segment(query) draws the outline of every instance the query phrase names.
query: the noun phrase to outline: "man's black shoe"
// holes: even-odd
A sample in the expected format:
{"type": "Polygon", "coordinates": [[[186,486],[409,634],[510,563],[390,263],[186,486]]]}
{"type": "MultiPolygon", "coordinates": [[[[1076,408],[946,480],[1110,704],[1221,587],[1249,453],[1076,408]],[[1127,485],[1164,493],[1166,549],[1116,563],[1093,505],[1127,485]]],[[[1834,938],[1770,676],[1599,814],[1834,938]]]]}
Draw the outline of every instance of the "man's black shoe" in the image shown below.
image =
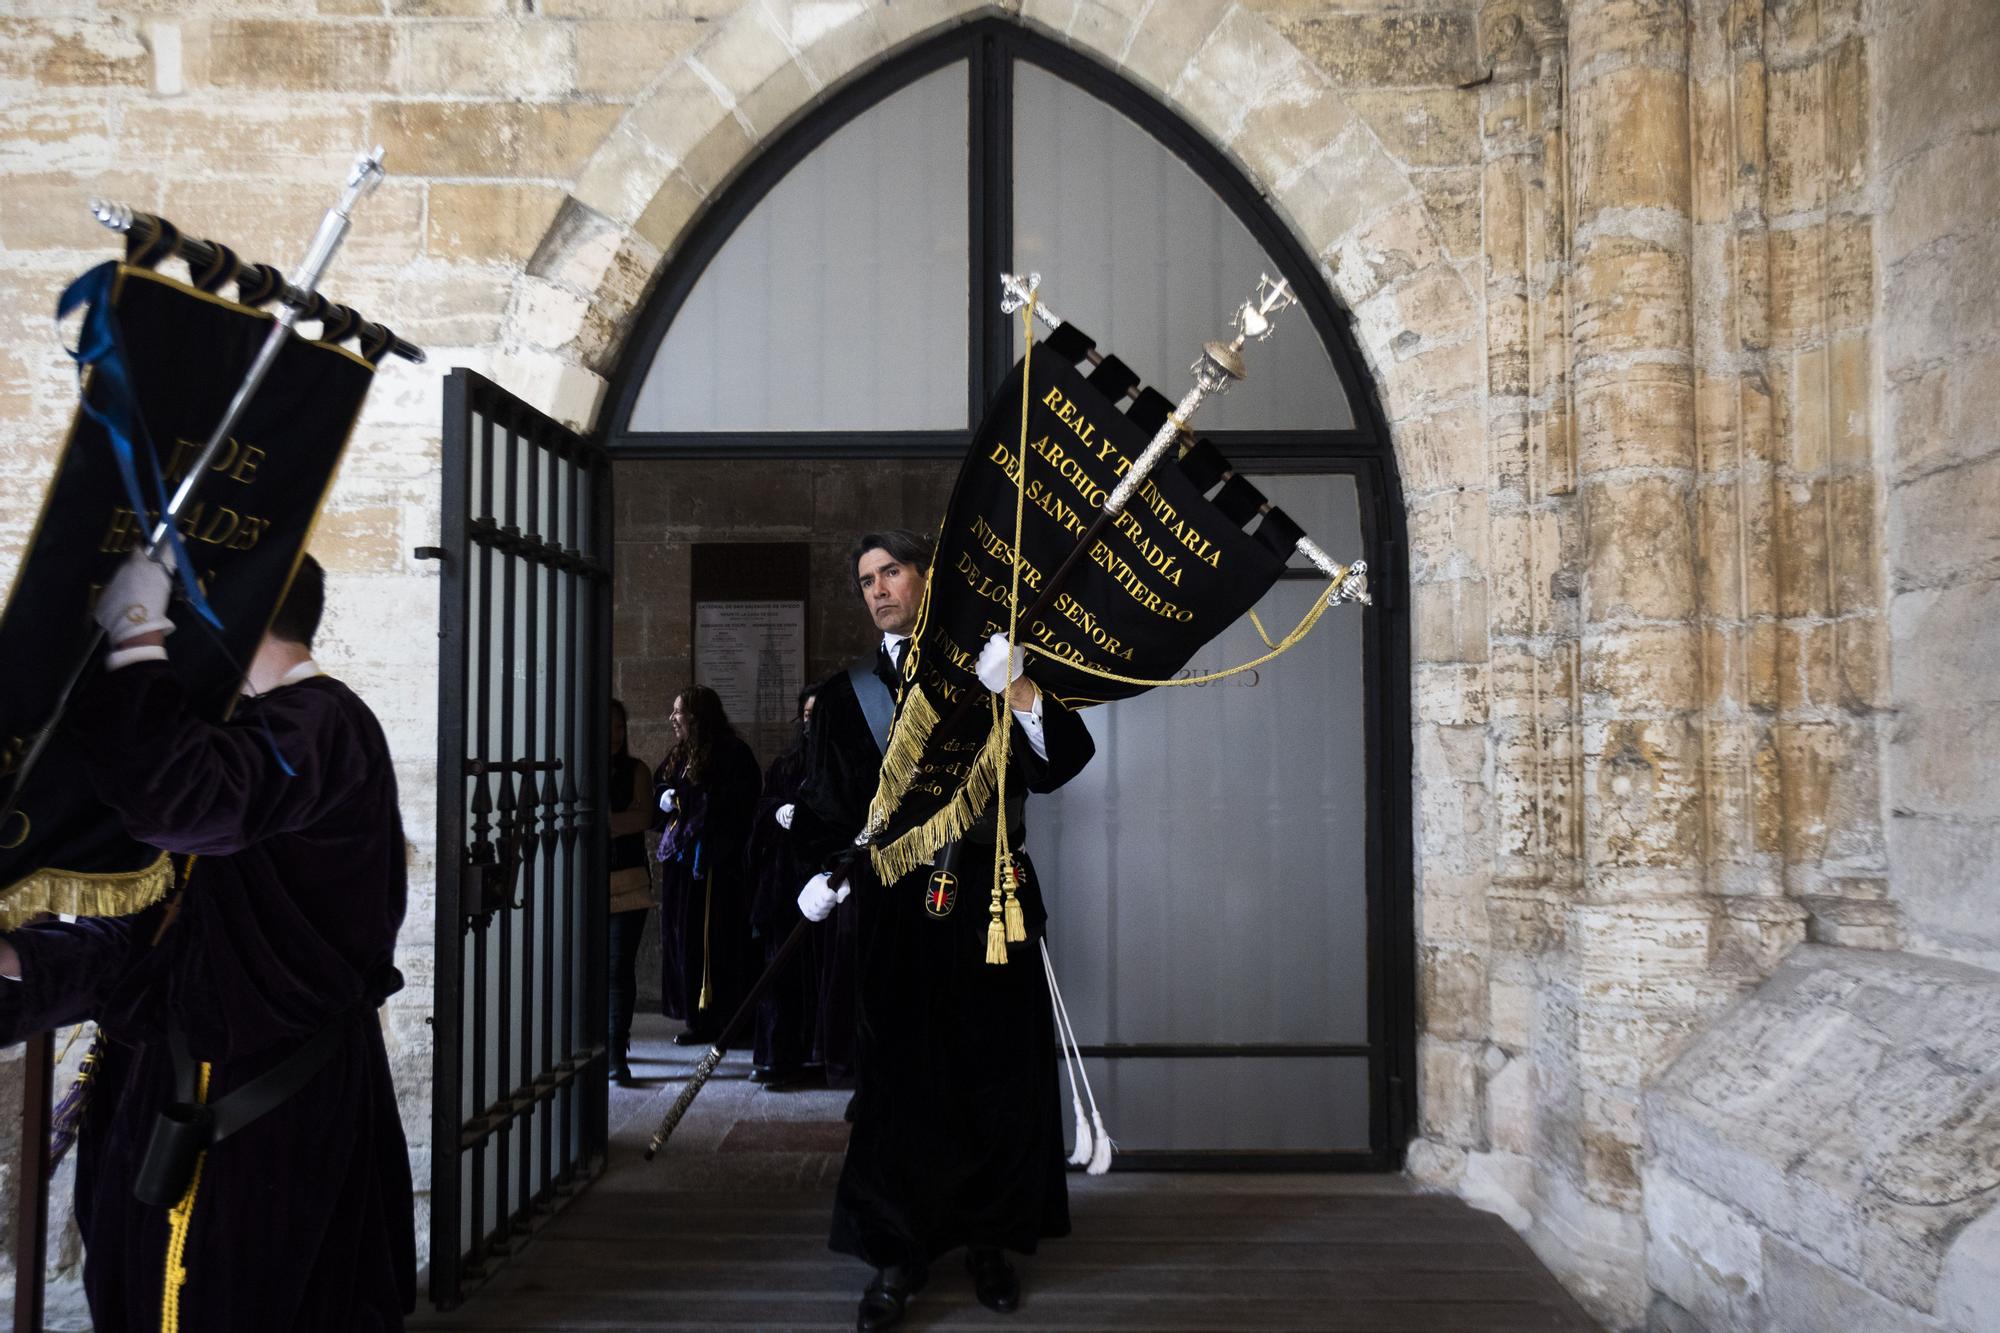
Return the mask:
{"type": "Polygon", "coordinates": [[[910,1297],[923,1288],[927,1279],[927,1270],[895,1266],[878,1270],[863,1294],[857,1312],[856,1329],[861,1333],[890,1328],[901,1321],[910,1297]]]}
{"type": "Polygon", "coordinates": [[[610,1063],[610,1078],[620,1086],[633,1086],[636,1081],[628,1061],[624,1056],[613,1057],[610,1063]]]}
{"type": "Polygon", "coordinates": [[[699,1034],[691,1030],[674,1035],[672,1041],[677,1046],[706,1046],[712,1044],[712,1039],[709,1035],[699,1034]]]}
{"type": "Polygon", "coordinates": [[[783,1067],[765,1066],[756,1066],[748,1077],[750,1082],[775,1088],[801,1081],[803,1074],[803,1070],[796,1066],[783,1067]]]}
{"type": "Polygon", "coordinates": [[[976,1296],[982,1305],[996,1313],[1011,1313],[1018,1308],[1020,1301],[1020,1283],[1018,1274],[999,1248],[973,1247],[967,1251],[967,1267],[974,1280],[976,1296]]]}

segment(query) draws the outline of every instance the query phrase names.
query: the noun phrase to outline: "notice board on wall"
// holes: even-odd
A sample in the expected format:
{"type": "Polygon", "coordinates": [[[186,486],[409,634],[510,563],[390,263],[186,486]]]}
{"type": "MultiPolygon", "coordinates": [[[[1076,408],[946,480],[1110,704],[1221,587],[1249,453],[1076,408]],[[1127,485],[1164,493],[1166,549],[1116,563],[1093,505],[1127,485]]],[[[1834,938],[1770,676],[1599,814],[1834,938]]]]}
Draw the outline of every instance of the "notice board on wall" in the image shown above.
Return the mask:
{"type": "Polygon", "coordinates": [[[691,553],[694,680],[716,691],[731,722],[765,765],[792,740],[797,694],[805,683],[807,594],[809,583],[809,549],[805,544],[709,543],[696,545],[691,553]]]}

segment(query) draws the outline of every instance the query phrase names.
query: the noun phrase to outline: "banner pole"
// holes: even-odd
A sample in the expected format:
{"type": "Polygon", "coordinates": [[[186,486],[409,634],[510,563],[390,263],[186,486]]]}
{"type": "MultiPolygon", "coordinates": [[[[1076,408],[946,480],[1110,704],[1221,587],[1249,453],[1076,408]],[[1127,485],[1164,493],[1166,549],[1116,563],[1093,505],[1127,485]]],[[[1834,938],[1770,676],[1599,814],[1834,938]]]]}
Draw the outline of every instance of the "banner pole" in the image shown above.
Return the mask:
{"type": "MultiPolygon", "coordinates": [[[[147,557],[157,560],[159,547],[244,412],[301,318],[301,314],[350,227],[352,210],[383,178],[380,146],[357,155],[340,198],[324,216],[306,257],[292,275],[281,308],[256,357],[196,460],[191,464],[145,544],[147,557]]],[[[102,645],[105,631],[94,623],[86,644],[66,676],[54,709],[20,759],[4,803],[0,803],[0,831],[15,813],[27,779],[47,747],[77,685],[102,645]]]]}

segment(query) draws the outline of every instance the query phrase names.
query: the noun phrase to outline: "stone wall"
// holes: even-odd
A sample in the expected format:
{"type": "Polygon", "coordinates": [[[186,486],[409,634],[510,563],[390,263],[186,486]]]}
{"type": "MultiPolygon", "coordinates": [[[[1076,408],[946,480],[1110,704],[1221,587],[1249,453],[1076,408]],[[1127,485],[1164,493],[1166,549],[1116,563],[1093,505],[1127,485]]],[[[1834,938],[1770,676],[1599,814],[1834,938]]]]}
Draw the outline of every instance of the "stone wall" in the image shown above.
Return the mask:
{"type": "Polygon", "coordinates": [[[1989,74],[2000,54],[2000,8],[1932,0],[1877,0],[1869,6],[1880,96],[1872,110],[1880,208],[1878,362],[1885,395],[1880,466],[1887,490],[1886,543],[1895,721],[1886,752],[1886,797],[1895,889],[1912,948],[2000,968],[2000,920],[1993,894],[2000,857],[2000,550],[2000,324],[2000,109],[1989,74]]]}
{"type": "MultiPolygon", "coordinates": [[[[294,256],[355,145],[383,141],[394,178],[368,207],[329,287],[433,348],[433,367],[383,375],[315,543],[334,577],[325,658],[381,710],[398,757],[416,862],[392,1039],[420,1181],[426,1178],[435,583],[409,550],[435,538],[440,365],[468,364],[573,424],[591,425],[649,286],[689,224],[775,132],[898,47],[966,18],[1000,15],[1068,44],[1161,99],[1238,163],[1296,233],[1348,310],[1393,437],[1410,528],[1422,1125],[1410,1171],[1504,1213],[1611,1327],[1802,1327],[1825,1285],[1801,1256],[1857,1281],[1919,1327],[1968,1327],[1978,1261],[1937,1262],[1929,1289],[1848,1267],[1669,1141],[1722,1079],[1821,1096],[1856,1063],[1855,994],[1922,1002],[2000,962],[2000,937],[1978,895],[1993,858],[1993,443],[1994,167],[1993,6],[1942,0],[1151,0],[323,0],[317,5],[18,2],[0,20],[0,480],[35,491],[74,390],[42,315],[64,279],[106,252],[79,203],[109,193],[275,260],[294,256]],[[1791,1023],[1823,1044],[1807,1067],[1721,1067],[1761,1021],[1845,966],[1841,946],[1870,949],[1875,980],[1791,1023]],[[1658,1247],[1684,1217],[1710,1217],[1718,1264],[1692,1268],[1658,1247]],[[1727,1296],[1756,1250],[1761,1305],[1727,1296]],[[1802,939],[1816,946],[1767,982],[1802,939]]],[[[673,480],[630,478],[621,578],[665,583],[620,611],[620,690],[653,699],[676,669],[673,480]]],[[[1937,1139],[1939,1172],[1994,1149],[1990,1110],[1937,1139]]],[[[0,568],[15,560],[29,515],[0,512],[0,568]]],[[[1860,1227],[1880,1202],[1860,1192],[1825,1197],[1860,1227]]]]}

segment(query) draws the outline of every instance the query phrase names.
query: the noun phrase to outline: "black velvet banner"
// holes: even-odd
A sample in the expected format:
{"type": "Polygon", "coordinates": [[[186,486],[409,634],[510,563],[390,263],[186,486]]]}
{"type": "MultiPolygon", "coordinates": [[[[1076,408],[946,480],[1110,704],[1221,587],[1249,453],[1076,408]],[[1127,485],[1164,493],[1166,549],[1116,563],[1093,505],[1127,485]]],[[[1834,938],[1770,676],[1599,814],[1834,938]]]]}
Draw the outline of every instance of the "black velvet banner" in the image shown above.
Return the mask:
{"type": "MultiPolygon", "coordinates": [[[[99,590],[160,516],[146,454],[155,460],[169,496],[195,461],[267,335],[273,317],[140,269],[120,268],[110,283],[108,316],[115,324],[139,429],[129,432],[147,510],[135,514],[105,424],[78,409],[0,617],[0,795],[12,789],[17,763],[56,706],[65,678],[94,633],[91,608],[99,590]]],[[[178,629],[167,642],[173,668],[203,713],[219,720],[229,713],[246,667],[294,572],[373,374],[370,363],[341,348],[292,339],[285,345],[258,393],[177,519],[183,548],[222,630],[212,629],[177,595],[170,613],[178,629]]],[[[127,839],[114,817],[93,799],[80,756],[60,728],[29,775],[17,809],[0,828],[0,920],[39,910],[105,915],[135,909],[162,887],[158,852],[127,839]]],[[[102,361],[91,370],[85,393],[99,412],[118,420],[117,376],[102,361]]]]}
{"type": "MultiPolygon", "coordinates": [[[[990,635],[1007,631],[1018,480],[1023,484],[1019,608],[1027,611],[1099,514],[1107,497],[1143,451],[1162,412],[1159,395],[1142,389],[1129,417],[1109,395],[1124,392],[1132,377],[1110,357],[1088,381],[1061,352],[1081,357],[1089,340],[1063,336],[1065,325],[1029,359],[1024,453],[1022,367],[1019,363],[988,409],[964,462],[942,527],[877,800],[876,864],[887,875],[900,874],[962,831],[990,799],[993,731],[988,694],[977,682],[974,662],[990,635]]],[[[1254,606],[1282,573],[1289,550],[1258,539],[1263,525],[1297,532],[1279,511],[1250,515],[1253,531],[1225,515],[1170,453],[1111,525],[1090,544],[1044,613],[1018,626],[1017,640],[1045,651],[1026,655],[1026,672],[1044,692],[1075,708],[1132,697],[1149,687],[1106,680],[1068,664],[1079,663],[1140,681],[1171,679],[1201,647],[1254,606]]],[[[1255,490],[1239,478],[1237,497],[1255,490]]]]}

